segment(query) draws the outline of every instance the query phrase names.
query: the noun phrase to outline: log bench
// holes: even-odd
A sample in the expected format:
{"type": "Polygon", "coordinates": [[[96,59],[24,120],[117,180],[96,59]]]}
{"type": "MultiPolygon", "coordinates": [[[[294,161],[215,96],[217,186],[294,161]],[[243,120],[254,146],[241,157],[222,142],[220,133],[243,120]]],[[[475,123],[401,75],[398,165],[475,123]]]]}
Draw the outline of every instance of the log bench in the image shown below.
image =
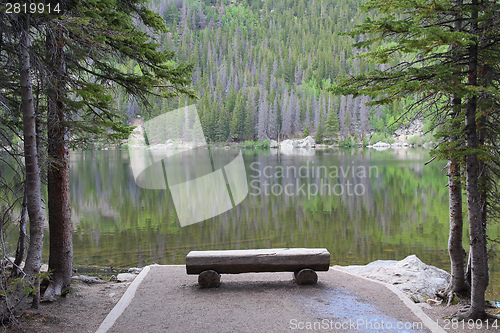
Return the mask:
{"type": "Polygon", "coordinates": [[[186,268],[187,274],[199,274],[198,281],[199,286],[203,288],[216,287],[220,286],[220,274],[236,274],[254,272],[293,272],[296,283],[300,285],[311,284],[317,284],[317,275],[315,271],[328,271],[330,264],[330,254],[327,249],[311,248],[288,248],[284,249],[229,250],[211,251],[190,251],[186,257],[186,268]]]}

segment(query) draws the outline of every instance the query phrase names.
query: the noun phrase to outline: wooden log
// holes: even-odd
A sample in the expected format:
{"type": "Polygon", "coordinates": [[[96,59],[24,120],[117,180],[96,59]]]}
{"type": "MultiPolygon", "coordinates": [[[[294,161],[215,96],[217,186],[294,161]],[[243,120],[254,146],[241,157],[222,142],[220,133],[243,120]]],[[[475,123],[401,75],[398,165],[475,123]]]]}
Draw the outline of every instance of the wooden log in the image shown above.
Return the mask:
{"type": "Polygon", "coordinates": [[[199,274],[198,281],[199,286],[202,288],[212,288],[219,287],[220,285],[220,274],[213,270],[205,270],[199,274]]]}
{"type": "Polygon", "coordinates": [[[316,284],[318,279],[318,277],[315,271],[311,269],[306,268],[299,271],[294,272],[294,276],[295,280],[298,285],[309,285],[316,284]]]}
{"type": "Polygon", "coordinates": [[[186,257],[186,266],[187,274],[198,274],[206,270],[214,270],[220,274],[234,274],[252,272],[283,272],[287,271],[294,272],[302,269],[307,268],[317,271],[328,271],[330,264],[330,253],[325,249],[293,248],[288,249],[270,249],[248,250],[199,251],[191,251],[186,257]]]}

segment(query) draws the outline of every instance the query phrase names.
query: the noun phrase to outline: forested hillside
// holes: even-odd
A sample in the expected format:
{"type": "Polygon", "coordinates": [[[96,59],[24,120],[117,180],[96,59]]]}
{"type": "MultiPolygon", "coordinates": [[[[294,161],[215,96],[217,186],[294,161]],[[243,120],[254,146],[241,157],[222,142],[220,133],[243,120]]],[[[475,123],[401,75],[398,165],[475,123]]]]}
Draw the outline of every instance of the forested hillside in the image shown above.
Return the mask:
{"type": "MultiPolygon", "coordinates": [[[[171,32],[159,37],[162,45],[178,53],[179,61],[195,63],[193,86],[199,97],[198,101],[160,100],[153,101],[153,106],[147,117],[151,117],[187,104],[196,103],[205,134],[209,141],[280,139],[301,136],[305,131],[314,135],[320,125],[326,137],[342,137],[355,136],[360,139],[364,137],[371,131],[392,132],[396,126],[394,122],[404,109],[393,105],[386,108],[367,106],[368,97],[338,97],[324,91],[339,76],[366,71],[367,65],[354,58],[358,51],[352,47],[353,40],[346,36],[339,36],[340,32],[347,31],[363,21],[368,14],[357,9],[363,0],[300,0],[230,1],[154,0],[150,6],[164,17],[171,32]]],[[[130,102],[120,105],[132,116],[138,113],[140,108],[130,102]]]]}

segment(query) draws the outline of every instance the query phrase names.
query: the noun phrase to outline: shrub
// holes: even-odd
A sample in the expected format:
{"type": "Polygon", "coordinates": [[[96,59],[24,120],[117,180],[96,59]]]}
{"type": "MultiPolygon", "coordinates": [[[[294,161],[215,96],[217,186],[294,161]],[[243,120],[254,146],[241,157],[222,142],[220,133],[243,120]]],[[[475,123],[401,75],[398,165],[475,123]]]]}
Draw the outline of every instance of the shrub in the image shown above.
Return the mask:
{"type": "Polygon", "coordinates": [[[379,132],[375,133],[371,136],[370,141],[369,141],[371,145],[373,145],[378,142],[381,141],[383,141],[385,137],[385,134],[383,133],[377,133],[379,132]]]}
{"type": "Polygon", "coordinates": [[[269,149],[270,147],[270,143],[268,139],[266,139],[260,142],[257,142],[257,148],[265,149],[269,149]]]}
{"type": "Polygon", "coordinates": [[[362,146],[365,147],[369,145],[369,141],[365,136],[362,141],[362,146]]]}
{"type": "Polygon", "coordinates": [[[389,144],[393,144],[396,140],[391,136],[387,135],[384,140],[384,142],[388,143],[389,144]]]}
{"type": "Polygon", "coordinates": [[[268,139],[261,141],[256,141],[248,140],[242,143],[241,146],[244,148],[253,148],[266,149],[270,148],[270,143],[268,139]]]}
{"type": "Polygon", "coordinates": [[[368,142],[372,145],[376,144],[378,142],[384,142],[390,144],[394,143],[395,141],[395,140],[392,136],[388,135],[385,133],[374,133],[371,137],[370,141],[368,142]]]}
{"type": "Polygon", "coordinates": [[[415,135],[407,138],[407,143],[411,145],[420,146],[424,144],[425,143],[424,138],[423,136],[419,136],[415,135]]]}
{"type": "Polygon", "coordinates": [[[250,140],[248,140],[244,142],[243,145],[244,148],[254,148],[255,146],[255,142],[250,140]]]}
{"type": "Polygon", "coordinates": [[[341,140],[339,143],[340,148],[341,147],[345,147],[348,148],[355,147],[357,144],[350,135],[345,140],[341,140]]]}
{"type": "Polygon", "coordinates": [[[309,124],[307,124],[303,134],[302,137],[303,138],[305,138],[310,135],[309,126],[309,124]]]}

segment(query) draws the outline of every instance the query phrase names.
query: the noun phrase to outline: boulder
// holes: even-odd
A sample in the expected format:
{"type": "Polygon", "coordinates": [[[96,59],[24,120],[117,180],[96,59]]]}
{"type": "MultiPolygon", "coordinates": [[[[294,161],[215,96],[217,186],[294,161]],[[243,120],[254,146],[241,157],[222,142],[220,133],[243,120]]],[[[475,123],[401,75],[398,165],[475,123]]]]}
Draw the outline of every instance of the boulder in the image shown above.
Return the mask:
{"type": "Polygon", "coordinates": [[[128,269],[128,273],[135,274],[139,274],[142,270],[142,268],[133,267],[128,269]]]}
{"type": "Polygon", "coordinates": [[[375,147],[390,147],[391,145],[387,143],[379,141],[379,142],[376,143],[372,146],[375,147]]]}
{"type": "Polygon", "coordinates": [[[314,139],[310,136],[307,136],[306,138],[299,140],[295,141],[292,145],[296,148],[314,148],[316,144],[314,139]]]}
{"type": "Polygon", "coordinates": [[[116,276],[116,277],[118,281],[122,282],[129,281],[133,281],[137,275],[132,273],[121,273],[116,276]]]}
{"type": "Polygon", "coordinates": [[[292,140],[287,139],[287,140],[282,141],[279,146],[281,150],[290,150],[294,148],[292,140]]]}
{"type": "Polygon", "coordinates": [[[415,303],[423,302],[427,299],[436,297],[436,294],[446,287],[451,277],[449,273],[441,269],[424,263],[416,255],[411,255],[400,261],[388,260],[378,260],[363,266],[350,266],[340,267],[345,271],[368,278],[394,285],[409,296],[415,303]]]}
{"type": "Polygon", "coordinates": [[[275,140],[269,140],[270,148],[278,148],[278,142],[275,140]]]}
{"type": "Polygon", "coordinates": [[[423,131],[424,124],[422,120],[418,119],[416,119],[411,122],[403,125],[394,132],[398,136],[404,135],[408,137],[409,136],[417,135],[420,136],[424,134],[423,131]]]}

